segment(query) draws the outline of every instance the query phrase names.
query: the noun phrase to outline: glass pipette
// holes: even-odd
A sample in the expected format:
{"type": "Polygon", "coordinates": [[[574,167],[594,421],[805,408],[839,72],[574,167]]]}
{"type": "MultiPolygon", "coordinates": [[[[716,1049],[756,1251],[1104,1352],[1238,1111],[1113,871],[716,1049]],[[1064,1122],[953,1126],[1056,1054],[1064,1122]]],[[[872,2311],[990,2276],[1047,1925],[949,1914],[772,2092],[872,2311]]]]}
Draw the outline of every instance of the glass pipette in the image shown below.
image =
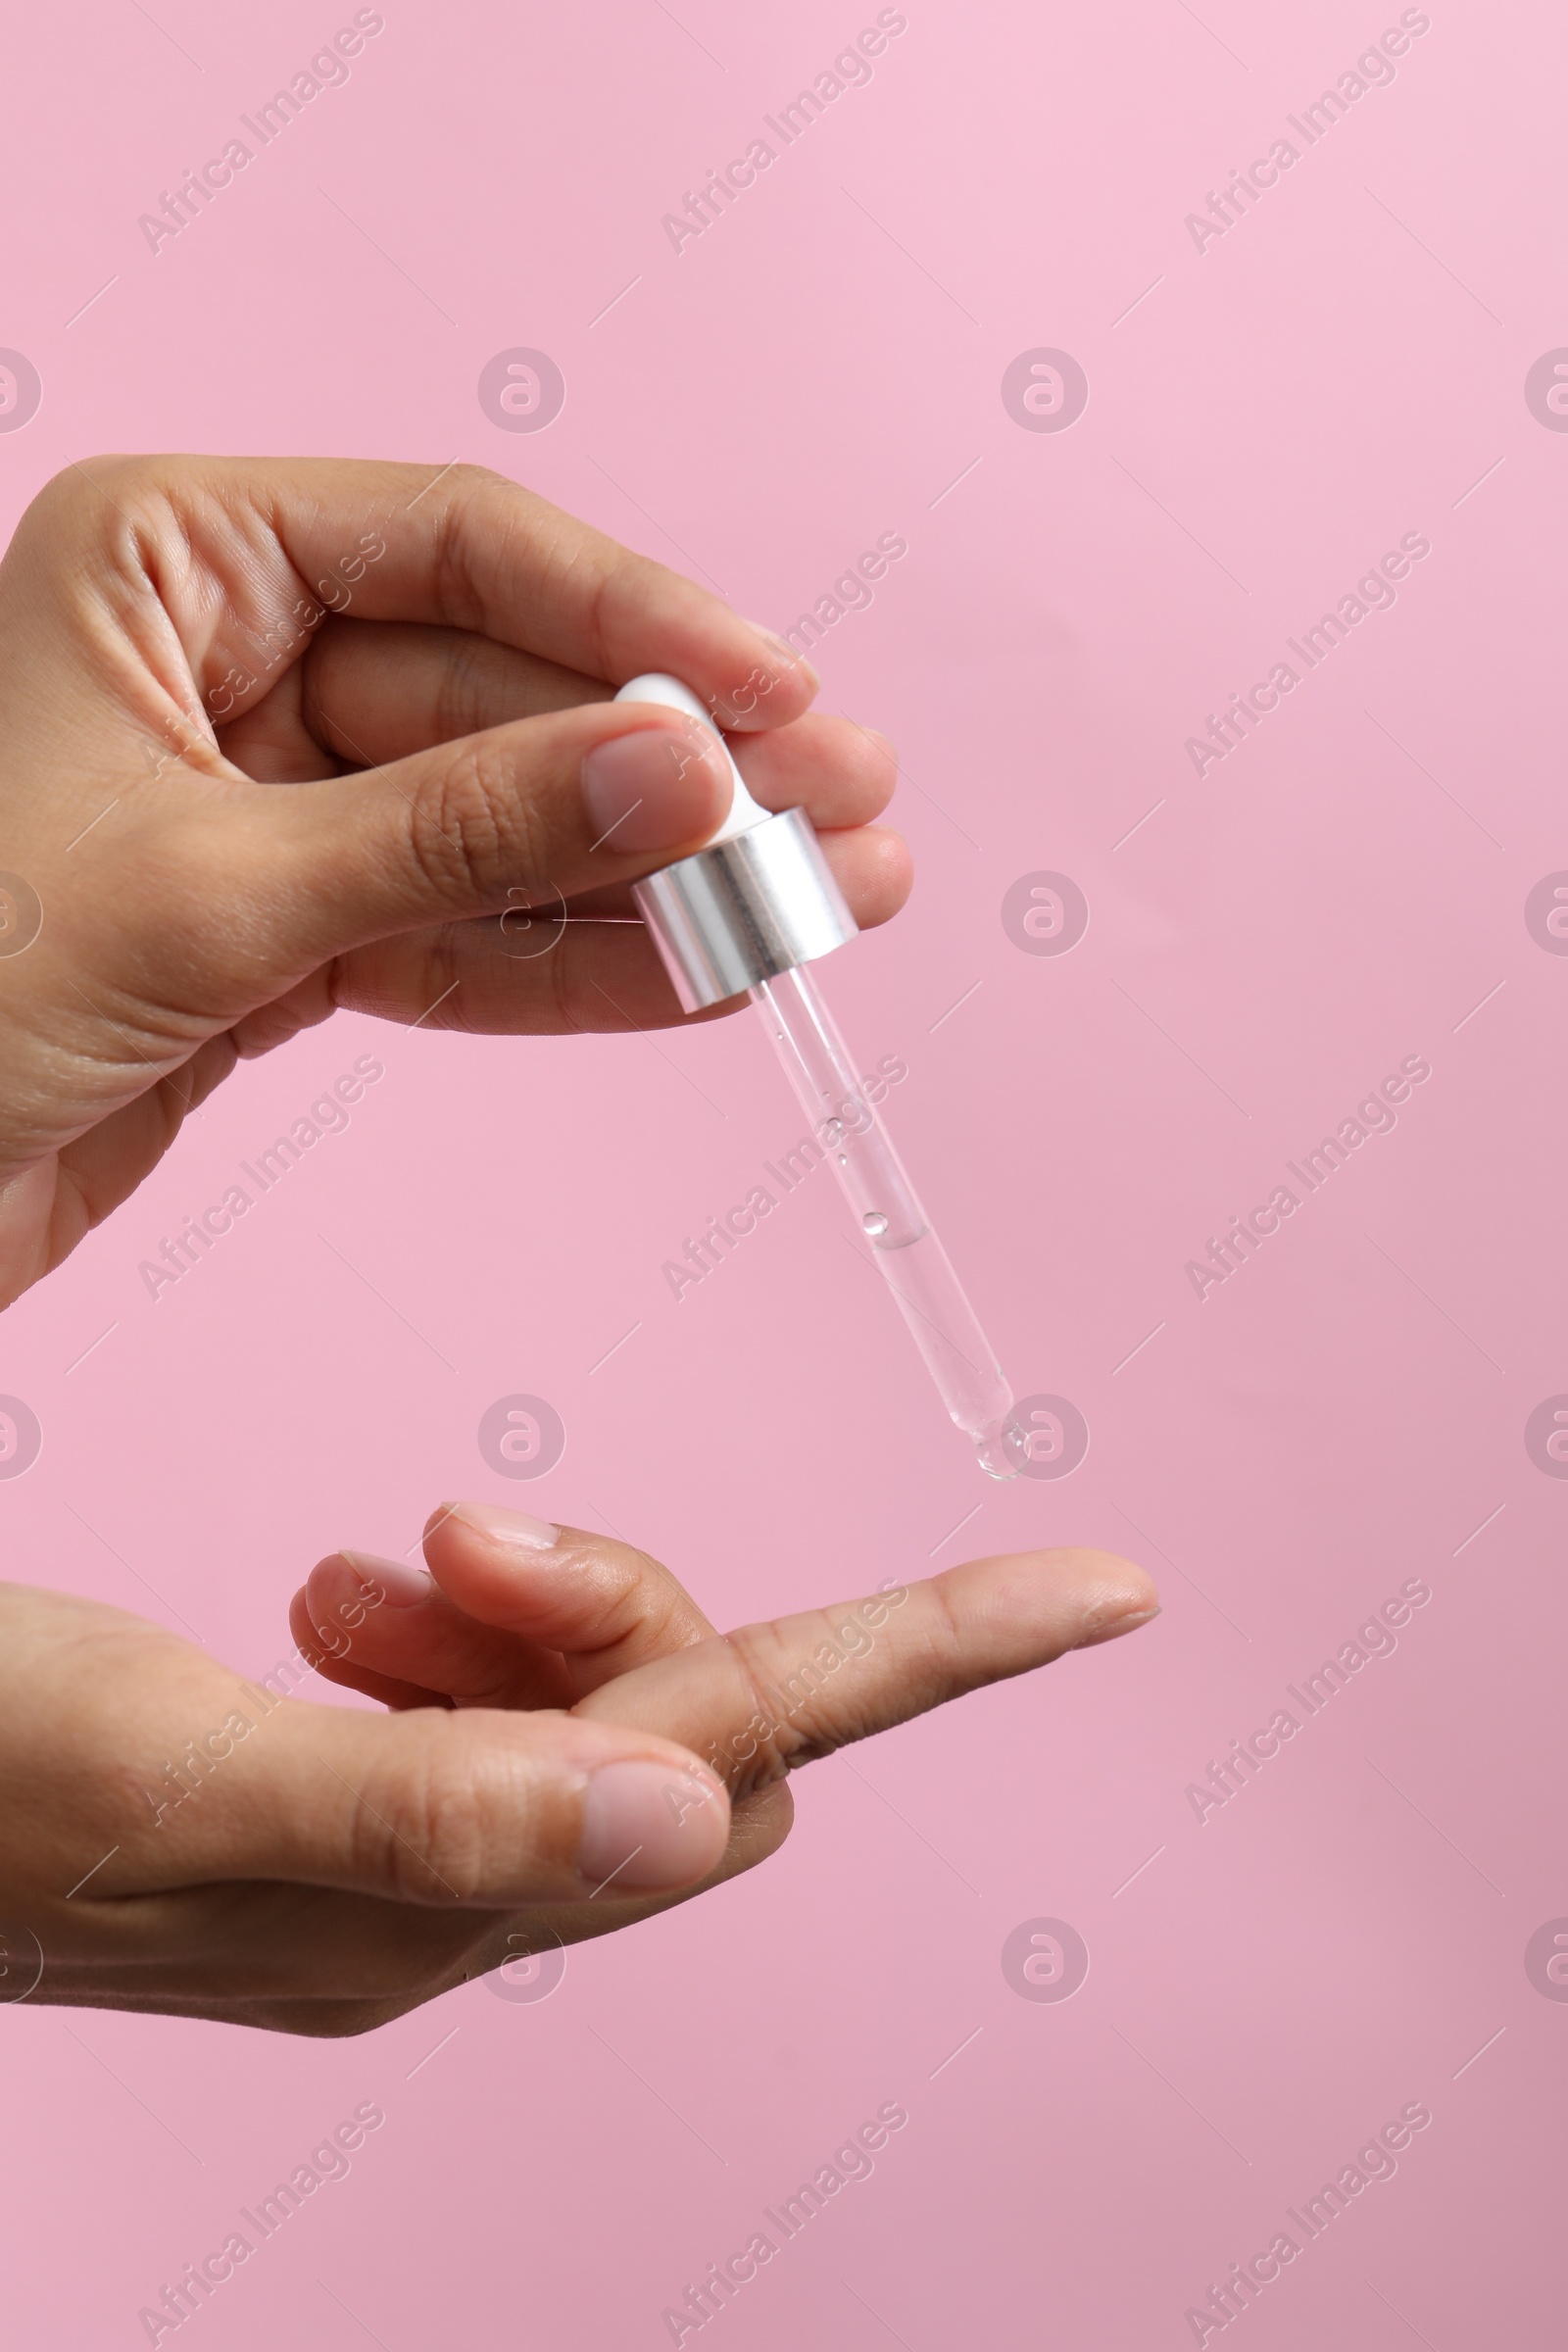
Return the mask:
{"type": "MultiPolygon", "coordinates": [[[[973,1442],[981,1467],[996,1480],[1013,1478],[1029,1461],[1029,1438],[1014,1412],[1014,1398],[954,1269],[916,1196],[807,964],[856,936],[857,928],[803,809],[771,814],[754,803],[731,759],[732,806],[725,822],[705,849],[636,885],[633,894],[687,1012],[747,991],[765,1025],[815,1138],[852,1206],[873,1261],[886,1279],[953,1421],[973,1442]]],[[[659,703],[703,721],[727,748],[703,704],[676,679],[650,674],[627,683],[615,699],[659,703]]]]}
{"type": "Polygon", "coordinates": [[[848,1200],[954,1423],[974,1442],[982,1469],[997,1480],[1014,1477],[1028,1460],[1028,1437],[1013,1412],[1014,1398],[937,1233],[932,1228],[809,971],[802,965],[755,985],[751,994],[816,1137],[848,1200]]]}

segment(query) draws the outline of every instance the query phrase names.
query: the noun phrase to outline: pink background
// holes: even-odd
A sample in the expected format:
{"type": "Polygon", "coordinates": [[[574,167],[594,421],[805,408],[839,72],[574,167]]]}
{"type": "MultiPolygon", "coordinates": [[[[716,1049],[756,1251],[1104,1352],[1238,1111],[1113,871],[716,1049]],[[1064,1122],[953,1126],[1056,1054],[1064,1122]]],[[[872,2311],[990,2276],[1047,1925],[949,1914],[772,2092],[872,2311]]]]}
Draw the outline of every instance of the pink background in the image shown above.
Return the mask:
{"type": "Polygon", "coordinates": [[[1526,1415],[1567,1385],[1560,1056],[1568,968],[1526,932],[1526,893],[1568,859],[1559,737],[1567,447],[1526,408],[1525,371],[1563,340],[1559,12],[1435,0],[1430,30],[1236,227],[1199,253],[1183,221],[1397,19],[1376,0],[1280,14],[1256,0],[907,9],[907,30],[721,221],[676,256],[660,220],[874,18],[874,8],[385,6],[385,32],[189,230],[153,257],[135,222],[352,16],[346,5],[96,7],[6,33],[2,342],[38,367],[44,405],[0,450],[5,526],[56,468],[102,448],[367,454],[490,464],[785,627],[884,531],[910,552],[818,651],[824,700],[898,738],[920,885],[906,914],[834,961],[827,985],[863,1058],[904,1055],[896,1130],[1017,1388],[1069,1396],[1092,1429],[1088,1460],[1065,1482],[983,1486],[886,1302],[858,1289],[823,1177],[677,1306],[659,1266],[801,1132],[795,1106],[749,1020],[666,1040],[467,1041],[343,1021],[238,1074],[129,1205],[4,1321],[0,1381],[42,1417],[44,1453],[0,1498],[6,1573],[163,1615],[251,1674],[286,1651],[286,1595],[334,1544],[403,1553],[442,1495],[484,1495],[632,1533],[731,1622],[997,1548],[1076,1540],[1129,1550],[1161,1578],[1160,1624],[808,1772],[796,1838],[768,1868],[625,1937],[577,1949],[551,2000],[508,2005],[479,1984],[359,2041],[318,2045],[185,2023],[16,2007],[2,2013],[7,2341],[94,2350],[143,2341],[135,2313],[366,2098],[387,2125],[191,2323],[211,2351],[656,2346],[669,2305],[888,2099],[909,2126],[713,2324],[737,2347],[1179,2346],[1193,2305],[1409,2101],[1434,2122],[1247,2314],[1252,2352],[1555,2343],[1567,2014],[1526,1979],[1526,1940],[1568,1907],[1564,1860],[1561,1534],[1568,1494],[1526,1455],[1526,1415]],[[368,1047],[387,1078],[194,1275],[152,1304],[135,1265],[368,1047]],[[1409,1054],[1433,1076],[1241,1274],[1199,1301],[1183,1267],[1409,1054]],[[1433,552],[1238,752],[1197,778],[1183,743],[1408,531],[1433,552]],[[1184,1790],[1411,1576],[1432,1602],[1234,1802],[1199,1823],[1184,1790]],[[567,1450],[533,1487],[493,1476],[474,1442],[484,1408],[516,1390],[556,1404],[567,1450]],[[475,397],[485,363],[514,345],[551,354],[568,397],[536,438],[498,430],[475,397]],[[1008,886],[1041,867],[1071,874],[1093,912],[1070,955],[1022,955],[999,915],[1008,886]],[[1007,364],[1040,345],[1073,354],[1092,395],[1069,432],[1021,431],[999,396],[1007,364]],[[1045,1915],[1083,1935],[1091,1974],[1065,2005],[1019,1999],[1000,1966],[1008,1934],[1045,1915]]]}

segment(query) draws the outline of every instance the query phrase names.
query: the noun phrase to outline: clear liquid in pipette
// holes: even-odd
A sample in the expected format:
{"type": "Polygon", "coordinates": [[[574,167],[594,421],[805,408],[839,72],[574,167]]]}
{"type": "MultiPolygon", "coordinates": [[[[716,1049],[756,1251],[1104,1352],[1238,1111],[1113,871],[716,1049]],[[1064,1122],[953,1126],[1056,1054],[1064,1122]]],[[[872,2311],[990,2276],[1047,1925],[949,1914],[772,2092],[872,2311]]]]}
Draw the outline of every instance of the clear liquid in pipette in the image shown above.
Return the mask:
{"type": "Polygon", "coordinates": [[[830,1013],[807,970],[799,966],[752,991],[798,1097],[832,1165],[952,1419],[973,1441],[981,1467],[995,1479],[1014,1478],[1029,1460],[1029,1439],[1013,1411],[1014,1398],[945,1251],[869,1100],[830,1013]]]}

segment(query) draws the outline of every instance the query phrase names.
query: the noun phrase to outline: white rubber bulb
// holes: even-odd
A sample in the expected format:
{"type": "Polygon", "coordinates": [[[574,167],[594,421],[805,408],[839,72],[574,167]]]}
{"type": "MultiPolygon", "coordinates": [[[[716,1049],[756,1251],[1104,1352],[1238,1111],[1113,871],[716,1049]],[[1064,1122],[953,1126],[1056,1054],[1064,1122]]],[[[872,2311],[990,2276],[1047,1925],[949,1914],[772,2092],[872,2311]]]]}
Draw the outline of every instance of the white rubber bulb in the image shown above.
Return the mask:
{"type": "Polygon", "coordinates": [[[710,838],[709,845],[725,842],[766,820],[770,812],[755,803],[709,710],[691,689],[669,674],[646,673],[627,682],[616,693],[614,701],[648,703],[682,711],[705,723],[714,735],[728,766],[732,783],[732,801],[726,819],[710,838]]]}

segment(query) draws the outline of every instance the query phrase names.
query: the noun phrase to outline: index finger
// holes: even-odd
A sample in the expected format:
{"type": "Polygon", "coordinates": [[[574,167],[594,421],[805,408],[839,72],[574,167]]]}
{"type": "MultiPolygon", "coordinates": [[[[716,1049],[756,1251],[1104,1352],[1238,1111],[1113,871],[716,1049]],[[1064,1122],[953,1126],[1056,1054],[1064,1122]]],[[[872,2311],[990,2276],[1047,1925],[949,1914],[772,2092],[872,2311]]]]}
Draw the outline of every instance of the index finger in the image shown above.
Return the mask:
{"type": "Polygon", "coordinates": [[[973,1560],[911,1586],[887,1589],[865,1599],[746,1627],[646,1665],[583,1699],[572,1712],[662,1734],[693,1749],[739,1795],[854,1740],[864,1739],[985,1685],[1025,1672],[1140,1625],[1158,1611],[1155,1588],[1140,1568],[1115,1555],[1089,1549],[1054,1549],[973,1560]]]}
{"type": "Polygon", "coordinates": [[[70,501],[104,499],[161,553],[194,557],[189,583],[177,564],[160,565],[159,588],[172,609],[188,593],[193,635],[207,641],[214,623],[207,592],[215,579],[227,591],[241,628],[264,640],[291,611],[301,586],[330,610],[371,619],[439,623],[475,632],[617,686],[646,671],[669,671],[690,683],[726,730],[760,730],[793,721],[807,710],[819,683],[808,662],[782,640],[736,615],[719,597],[633,551],[499,473],[470,466],[434,466],[368,461],[173,458],[99,459],[60,479],[59,493],[70,501]],[[269,536],[287,564],[269,564],[269,536]]]}
{"type": "Polygon", "coordinates": [[[423,1544],[429,1575],[398,1562],[342,1550],[318,1562],[291,1606],[291,1624],[304,1653],[322,1678],[359,1690],[394,1707],[449,1703],[506,1708],[567,1707],[605,1682],[713,1635],[714,1627],[665,1567],[623,1542],[485,1502],[447,1502],[426,1524],[423,1544]]]}
{"type": "Polygon", "coordinates": [[[477,1644],[496,1656],[499,1638],[561,1653],[576,1697],[668,1653],[680,1651],[714,1636],[712,1624],[671,1572],[644,1550],[604,1534],[539,1520],[513,1508],[475,1501],[445,1502],[425,1523],[423,1553],[436,1585],[477,1644]]]}

